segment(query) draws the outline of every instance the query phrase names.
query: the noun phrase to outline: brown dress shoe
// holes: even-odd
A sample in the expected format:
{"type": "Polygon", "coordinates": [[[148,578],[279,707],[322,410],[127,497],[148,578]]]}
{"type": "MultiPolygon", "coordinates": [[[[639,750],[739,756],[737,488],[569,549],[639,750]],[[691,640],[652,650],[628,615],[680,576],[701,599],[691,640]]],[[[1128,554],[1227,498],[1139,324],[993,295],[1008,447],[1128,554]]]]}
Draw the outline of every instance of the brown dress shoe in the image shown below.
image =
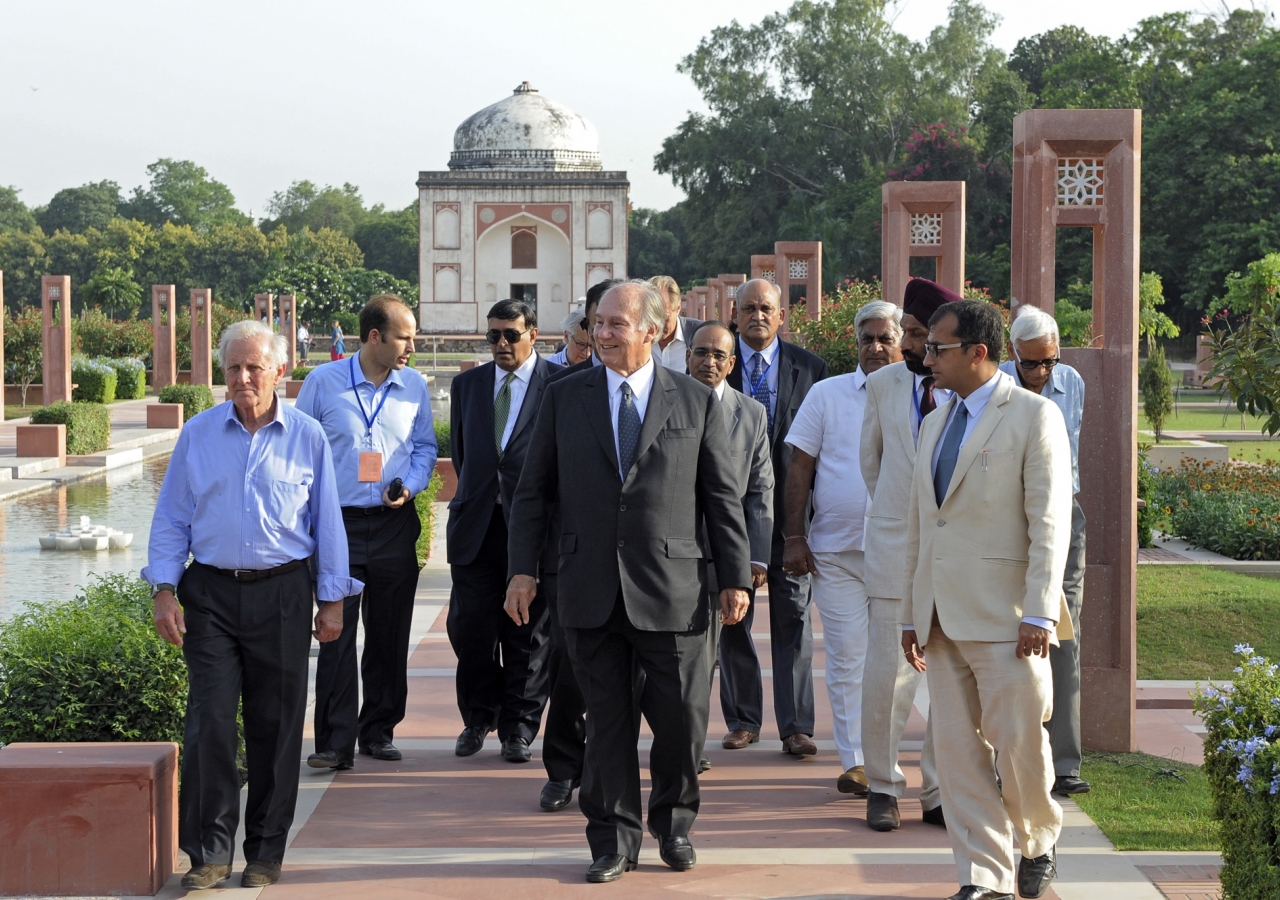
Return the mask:
{"type": "Polygon", "coordinates": [[[281,874],[281,864],[277,862],[265,861],[255,861],[249,863],[243,871],[241,885],[245,888],[256,888],[268,886],[278,882],[281,874]]]}
{"type": "Polygon", "coordinates": [[[729,732],[722,738],[722,746],[726,749],[743,749],[752,744],[758,742],[760,736],[758,732],[753,732],[741,729],[737,729],[729,732]]]}
{"type": "Polygon", "coordinates": [[[869,793],[869,786],[865,775],[864,766],[859,765],[849,769],[836,779],[838,792],[850,794],[861,797],[866,797],[869,793]]]}
{"type": "Polygon", "coordinates": [[[782,742],[784,752],[800,757],[817,755],[817,748],[810,736],[798,733],[785,737],[782,742]]]}
{"type": "Polygon", "coordinates": [[[191,868],[182,878],[181,885],[184,890],[203,890],[215,887],[230,878],[231,870],[231,865],[205,864],[191,868]]]}
{"type": "Polygon", "coordinates": [[[899,828],[901,823],[897,800],[893,795],[870,791],[867,804],[867,823],[870,828],[877,831],[884,832],[895,830],[899,828]]]}

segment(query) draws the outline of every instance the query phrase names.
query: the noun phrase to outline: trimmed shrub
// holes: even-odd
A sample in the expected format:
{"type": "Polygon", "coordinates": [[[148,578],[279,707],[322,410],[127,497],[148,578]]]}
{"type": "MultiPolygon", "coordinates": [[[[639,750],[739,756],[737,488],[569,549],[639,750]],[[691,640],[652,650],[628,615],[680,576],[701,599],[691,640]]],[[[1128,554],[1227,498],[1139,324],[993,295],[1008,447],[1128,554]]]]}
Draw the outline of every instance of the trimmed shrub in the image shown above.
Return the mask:
{"type": "Polygon", "coordinates": [[[434,533],[435,517],[434,502],[443,483],[441,476],[433,472],[426,489],[419,493],[413,500],[421,525],[421,530],[416,547],[420,567],[428,560],[434,533]]]}
{"type": "Polygon", "coordinates": [[[181,650],[161,640],[154,631],[149,587],[140,580],[117,574],[100,577],[72,602],[30,603],[25,611],[8,620],[0,634],[0,741],[107,741],[111,742],[172,741],[181,744],[187,699],[186,668],[181,650]]]}
{"type": "Polygon", "coordinates": [[[134,357],[99,360],[114,368],[116,375],[116,398],[121,400],[140,399],[145,398],[146,384],[146,366],[141,359],[134,357]]]}
{"type": "Polygon", "coordinates": [[[72,380],[75,385],[72,397],[73,401],[108,404],[114,402],[117,384],[116,370],[101,359],[87,359],[83,357],[74,357],[72,363],[72,380]]]}
{"type": "Polygon", "coordinates": [[[30,424],[66,424],[66,452],[70,455],[83,455],[101,452],[109,447],[110,435],[110,417],[108,408],[103,404],[88,402],[75,402],[59,401],[46,407],[35,409],[30,416],[30,424]]]}
{"type": "Polygon", "coordinates": [[[74,349],[88,357],[148,357],[153,349],[153,334],[150,321],[137,319],[136,312],[126,320],[114,320],[97,308],[85,310],[82,318],[72,319],[72,328],[74,349]]]}
{"type": "Polygon", "coordinates": [[[1280,668],[1255,653],[1247,643],[1235,646],[1242,660],[1231,686],[1210,686],[1199,692],[1194,705],[1207,727],[1204,768],[1213,794],[1215,817],[1219,820],[1223,862],[1220,878],[1224,896],[1235,900],[1273,900],[1280,895],[1280,867],[1274,863],[1280,853],[1280,673],[1280,668]]]}
{"type": "Polygon", "coordinates": [[[434,429],[438,447],[438,458],[442,459],[447,458],[451,458],[451,423],[436,420],[434,423],[434,429]]]}
{"type": "Polygon", "coordinates": [[[312,372],[317,367],[313,366],[299,365],[292,370],[291,377],[292,380],[304,380],[310,372],[312,372]]]}
{"type": "Polygon", "coordinates": [[[205,385],[176,384],[167,386],[161,389],[158,398],[161,403],[182,403],[184,407],[184,422],[189,421],[193,416],[213,407],[215,403],[212,391],[205,385]]]}
{"type": "Polygon", "coordinates": [[[1155,434],[1156,442],[1160,442],[1163,436],[1165,422],[1172,413],[1174,400],[1172,374],[1167,364],[1165,353],[1162,347],[1156,346],[1150,353],[1140,372],[1140,392],[1143,402],[1143,411],[1155,434]]]}

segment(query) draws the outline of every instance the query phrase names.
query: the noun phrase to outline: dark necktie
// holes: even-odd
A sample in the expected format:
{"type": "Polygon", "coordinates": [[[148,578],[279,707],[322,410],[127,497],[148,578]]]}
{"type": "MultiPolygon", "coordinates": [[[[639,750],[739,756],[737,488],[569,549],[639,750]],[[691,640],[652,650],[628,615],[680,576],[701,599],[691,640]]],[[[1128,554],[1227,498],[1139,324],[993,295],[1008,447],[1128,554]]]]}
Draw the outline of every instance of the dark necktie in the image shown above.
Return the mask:
{"type": "Polygon", "coordinates": [[[633,401],[631,386],[625,381],[621,388],[622,396],[618,419],[618,436],[620,473],[624,482],[635,460],[641,429],[641,421],[633,401]]]}
{"type": "Polygon", "coordinates": [[[494,402],[494,436],[498,456],[501,457],[503,453],[502,439],[505,432],[507,422],[509,417],[512,397],[511,396],[510,384],[515,377],[515,373],[509,373],[505,376],[500,390],[494,402]]]}
{"type": "Polygon", "coordinates": [[[765,404],[767,415],[767,426],[768,434],[772,437],[774,426],[774,410],[765,379],[765,370],[763,354],[757,351],[753,357],[753,364],[750,379],[753,398],[765,404]]]}
{"type": "Polygon", "coordinates": [[[968,412],[962,400],[958,402],[958,407],[944,437],[934,476],[935,495],[937,506],[940,508],[948,490],[957,462],[962,441],[967,426],[968,412]]]}
{"type": "Polygon", "coordinates": [[[936,403],[933,391],[935,381],[934,376],[930,375],[923,378],[921,382],[921,398],[919,407],[921,417],[927,415],[936,409],[936,403]]]}

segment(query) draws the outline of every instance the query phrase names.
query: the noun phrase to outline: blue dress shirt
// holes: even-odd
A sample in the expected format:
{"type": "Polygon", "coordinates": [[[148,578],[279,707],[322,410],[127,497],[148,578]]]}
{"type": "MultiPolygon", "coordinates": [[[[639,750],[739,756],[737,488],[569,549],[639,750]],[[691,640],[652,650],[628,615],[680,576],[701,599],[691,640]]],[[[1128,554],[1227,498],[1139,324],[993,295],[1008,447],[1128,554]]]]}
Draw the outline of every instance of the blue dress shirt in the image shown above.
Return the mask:
{"type": "MultiPolygon", "coordinates": [[[[1079,494],[1080,487],[1078,457],[1080,436],[1085,396],[1085,384],[1078,371],[1067,365],[1060,363],[1052,369],[1047,391],[1042,391],[1042,396],[1052,401],[1063,414],[1070,440],[1073,481],[1073,492],[1079,494]]],[[[1001,370],[1013,376],[1019,385],[1023,386],[1020,376],[1016,372],[1016,361],[1009,360],[1000,365],[1001,370]]]]}
{"type": "Polygon", "coordinates": [[[780,350],[780,339],[775,336],[770,345],[760,351],[753,350],[739,335],[738,340],[738,351],[739,365],[742,375],[742,392],[763,404],[771,414],[776,414],[776,408],[779,380],[779,368],[777,361],[780,350]],[[751,384],[751,375],[755,365],[754,358],[757,354],[763,357],[762,363],[765,367],[764,381],[759,394],[754,393],[751,384]]]}
{"type": "Polygon", "coordinates": [[[228,401],[192,418],[183,428],[166,472],[153,518],[148,549],[149,565],[141,571],[142,578],[153,585],[180,582],[189,554],[202,564],[225,569],[264,569],[316,555],[318,577],[316,590],[319,601],[336,601],[363,591],[363,582],[349,577],[348,545],[335,483],[331,451],[322,431],[313,420],[277,400],[275,419],[251,435],[236,416],[234,404],[228,401]]]}
{"type": "Polygon", "coordinates": [[[413,497],[424,490],[434,470],[438,450],[435,437],[428,382],[414,369],[391,370],[381,386],[376,387],[363,374],[359,351],[348,359],[322,364],[305,377],[295,408],[319,422],[332,448],[341,506],[370,508],[381,505],[384,489],[398,476],[413,497]],[[359,482],[359,454],[367,450],[382,454],[382,480],[378,482],[359,482]],[[372,417],[382,404],[370,430],[365,417],[372,417]]]}

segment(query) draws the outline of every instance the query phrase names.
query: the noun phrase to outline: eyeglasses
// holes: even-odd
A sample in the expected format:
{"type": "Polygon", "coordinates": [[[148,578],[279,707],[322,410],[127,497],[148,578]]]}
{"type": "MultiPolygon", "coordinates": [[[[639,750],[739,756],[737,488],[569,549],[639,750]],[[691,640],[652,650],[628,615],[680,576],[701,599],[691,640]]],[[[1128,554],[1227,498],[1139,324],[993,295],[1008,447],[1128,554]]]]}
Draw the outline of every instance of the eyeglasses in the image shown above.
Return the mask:
{"type": "Polygon", "coordinates": [[[733,355],[722,351],[698,347],[694,348],[690,351],[691,355],[700,359],[710,358],[719,363],[723,363],[733,355]]]}
{"type": "Polygon", "coordinates": [[[589,341],[582,340],[570,334],[568,335],[569,339],[575,346],[581,350],[585,350],[590,348],[590,344],[589,341]]]}
{"type": "Polygon", "coordinates": [[[925,357],[929,356],[938,357],[942,351],[959,348],[963,348],[975,345],[978,342],[966,341],[943,344],[928,342],[924,343],[925,357]]]}
{"type": "Polygon", "coordinates": [[[1047,370],[1052,370],[1060,361],[1060,357],[1053,357],[1040,360],[1028,360],[1018,359],[1018,363],[1021,368],[1026,371],[1032,371],[1043,366],[1047,370]]]}
{"type": "Polygon", "coordinates": [[[529,330],[521,331],[510,329],[498,330],[494,329],[487,332],[485,336],[488,343],[495,345],[504,339],[510,344],[516,344],[521,340],[522,336],[529,333],[529,330]]]}

